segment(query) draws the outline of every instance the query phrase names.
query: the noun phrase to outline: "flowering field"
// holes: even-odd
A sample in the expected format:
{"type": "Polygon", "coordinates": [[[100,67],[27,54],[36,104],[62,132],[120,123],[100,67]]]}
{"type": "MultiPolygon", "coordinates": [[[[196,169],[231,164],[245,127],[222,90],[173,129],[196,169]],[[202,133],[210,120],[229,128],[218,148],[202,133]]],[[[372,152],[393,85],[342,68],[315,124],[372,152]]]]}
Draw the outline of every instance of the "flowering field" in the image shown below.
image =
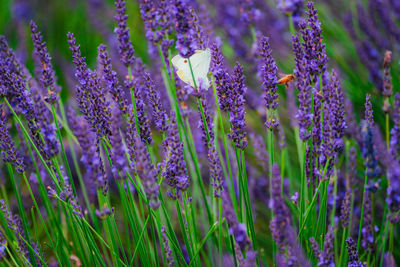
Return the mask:
{"type": "Polygon", "coordinates": [[[400,2],[396,0],[343,1],[261,0],[124,0],[50,1],[2,0],[0,4],[0,216],[0,266],[336,266],[397,266],[400,262],[400,93],[400,2]]]}

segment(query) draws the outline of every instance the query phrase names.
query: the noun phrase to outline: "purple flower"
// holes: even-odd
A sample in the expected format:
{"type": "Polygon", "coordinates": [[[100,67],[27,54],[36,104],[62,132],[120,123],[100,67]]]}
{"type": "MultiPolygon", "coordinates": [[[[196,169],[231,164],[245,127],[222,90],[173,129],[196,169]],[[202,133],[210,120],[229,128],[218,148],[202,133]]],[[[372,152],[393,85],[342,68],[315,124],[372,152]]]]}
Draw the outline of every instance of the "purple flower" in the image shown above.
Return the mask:
{"type": "Polygon", "coordinates": [[[17,172],[22,173],[25,169],[24,163],[23,162],[23,158],[18,153],[13,140],[10,136],[5,112],[3,111],[3,107],[4,106],[0,105],[0,149],[3,161],[6,162],[11,163],[15,168],[17,172]]]}
{"type": "Polygon", "coordinates": [[[334,230],[333,226],[328,226],[328,231],[325,237],[324,245],[324,249],[320,254],[318,266],[332,266],[335,264],[334,261],[334,239],[335,237],[334,230]]]}
{"type": "Polygon", "coordinates": [[[318,244],[314,238],[315,237],[311,237],[309,240],[315,257],[318,258],[318,266],[325,266],[327,267],[336,265],[334,263],[333,255],[334,257],[333,250],[334,233],[334,229],[332,226],[328,226],[328,231],[325,237],[324,245],[323,250],[320,250],[318,244]]]}
{"type": "Polygon", "coordinates": [[[371,95],[369,94],[366,95],[365,110],[365,120],[369,125],[371,128],[374,124],[373,117],[373,113],[371,101],[371,95]]]}
{"type": "Polygon", "coordinates": [[[160,205],[160,201],[158,200],[159,190],[159,185],[157,182],[157,178],[158,172],[154,166],[151,162],[150,155],[147,150],[146,146],[139,137],[135,134],[135,147],[134,147],[136,155],[136,167],[137,173],[141,179],[147,198],[149,202],[149,206],[153,209],[157,209],[160,205]]]}
{"type": "Polygon", "coordinates": [[[361,242],[363,247],[367,253],[372,253],[374,250],[374,237],[372,211],[371,199],[370,193],[369,191],[365,191],[364,200],[363,224],[361,232],[362,236],[362,242],[361,242]]]}
{"type": "Polygon", "coordinates": [[[376,147],[373,141],[373,132],[370,126],[366,121],[362,121],[361,124],[361,133],[363,141],[363,145],[361,149],[362,155],[364,159],[364,162],[366,169],[365,171],[367,176],[370,178],[373,178],[379,176],[380,172],[380,168],[378,164],[378,159],[377,154],[376,147]]]}
{"type": "MultiPolygon", "coordinates": [[[[68,183],[64,183],[64,186],[62,190],[58,195],[58,199],[59,198],[69,204],[72,208],[72,212],[78,216],[78,217],[82,218],[84,217],[82,211],[82,209],[77,200],[73,192],[71,187],[68,183]]],[[[57,194],[53,188],[49,187],[48,186],[49,196],[51,198],[57,199],[57,194]]]]}
{"type": "MultiPolygon", "coordinates": [[[[258,44],[258,55],[263,63],[261,67],[261,75],[263,83],[264,95],[264,99],[265,107],[270,111],[272,116],[272,110],[276,110],[279,106],[277,89],[277,67],[275,61],[272,56],[272,51],[269,44],[267,37],[262,37],[258,44]]],[[[269,128],[274,129],[278,127],[277,119],[275,117],[268,118],[265,124],[268,130],[269,128]]]]}
{"type": "Polygon", "coordinates": [[[125,1],[121,0],[116,0],[115,3],[117,15],[115,15],[115,19],[117,23],[117,27],[115,28],[115,32],[117,36],[119,44],[118,48],[121,58],[122,63],[127,67],[131,67],[135,60],[134,51],[132,44],[130,40],[129,28],[127,26],[127,21],[128,15],[126,15],[126,5],[125,1]]]}
{"type": "Polygon", "coordinates": [[[59,97],[57,93],[59,92],[59,87],[55,85],[55,74],[51,62],[51,58],[47,51],[46,44],[43,40],[41,33],[39,32],[36,24],[32,20],[30,23],[31,32],[32,32],[31,36],[34,46],[34,53],[40,62],[41,64],[41,75],[40,82],[43,87],[47,89],[48,95],[46,98],[46,101],[52,104],[56,103],[58,101],[59,97]]]}
{"type": "Polygon", "coordinates": [[[245,127],[246,127],[245,118],[245,104],[244,95],[247,89],[245,83],[245,79],[243,71],[243,67],[237,62],[234,69],[234,73],[232,81],[233,82],[232,99],[233,103],[232,104],[230,115],[230,120],[232,127],[232,132],[228,134],[228,138],[233,141],[237,148],[244,149],[247,145],[247,141],[245,127]]]}
{"type": "Polygon", "coordinates": [[[164,253],[166,260],[166,265],[169,267],[175,266],[174,265],[174,260],[171,248],[170,249],[168,238],[166,232],[166,228],[165,226],[161,226],[161,233],[163,245],[164,253]]]}
{"type": "Polygon", "coordinates": [[[368,177],[371,178],[379,176],[380,172],[380,168],[378,164],[377,150],[374,141],[374,135],[372,127],[373,127],[373,121],[372,106],[370,100],[370,95],[367,95],[367,98],[365,106],[366,107],[365,114],[365,121],[362,121],[361,124],[362,146],[361,150],[366,168],[365,172],[368,177]]]}
{"type": "Polygon", "coordinates": [[[248,237],[246,228],[245,224],[241,223],[238,222],[237,217],[234,210],[233,209],[232,203],[228,192],[229,192],[227,188],[224,188],[223,192],[222,193],[222,207],[224,211],[225,217],[229,227],[228,231],[229,235],[233,235],[236,242],[239,248],[239,252],[241,250],[245,250],[250,247],[251,247],[251,242],[249,237],[248,237]]]}
{"type": "Polygon", "coordinates": [[[348,169],[348,175],[350,183],[353,186],[357,184],[359,180],[358,181],[357,172],[357,151],[355,147],[351,147],[349,151],[349,155],[348,156],[349,158],[347,167],[348,169]]]}
{"type": "Polygon", "coordinates": [[[309,72],[312,77],[312,80],[314,83],[319,75],[325,72],[327,63],[327,56],[325,50],[325,44],[322,43],[322,31],[321,24],[318,19],[318,15],[316,10],[314,7],[314,3],[310,1],[307,3],[308,11],[307,13],[308,17],[307,23],[305,22],[300,23],[301,33],[304,41],[303,45],[305,54],[305,57],[307,61],[307,67],[309,72]]]}
{"type": "Polygon", "coordinates": [[[299,126],[300,134],[300,138],[304,141],[308,140],[312,136],[308,129],[311,125],[312,114],[310,113],[311,109],[311,94],[310,77],[309,73],[307,69],[307,62],[299,40],[298,36],[293,36],[293,48],[295,55],[296,67],[295,71],[295,75],[297,78],[296,85],[299,90],[298,96],[299,102],[299,106],[297,114],[297,118],[299,126]]]}
{"type": "Polygon", "coordinates": [[[340,221],[343,227],[345,228],[349,225],[351,204],[351,198],[352,194],[350,189],[347,189],[344,197],[341,204],[340,211],[340,221]]]}
{"type": "Polygon", "coordinates": [[[170,123],[169,123],[166,137],[163,142],[165,157],[164,161],[162,165],[162,171],[161,175],[167,183],[174,191],[170,192],[170,196],[173,198],[179,197],[181,191],[185,191],[189,186],[189,178],[187,175],[186,164],[184,160],[183,144],[180,140],[177,122],[176,124],[175,114],[171,111],[170,119],[170,123]]]}
{"type": "Polygon", "coordinates": [[[171,0],[162,0],[157,3],[156,1],[140,0],[140,10],[142,18],[144,21],[146,32],[146,38],[155,45],[161,43],[161,46],[172,46],[169,41],[166,37],[166,35],[172,34],[173,26],[175,23],[175,8],[171,0]]]}
{"type": "Polygon", "coordinates": [[[219,103],[221,110],[226,112],[230,111],[231,106],[233,101],[231,96],[233,88],[232,87],[232,83],[231,79],[229,75],[224,67],[224,62],[223,64],[224,59],[219,47],[215,42],[211,46],[212,61],[211,64],[211,71],[215,80],[216,89],[219,103]]]}
{"type": "Polygon", "coordinates": [[[122,87],[119,83],[116,72],[112,70],[111,59],[107,51],[107,47],[101,43],[98,48],[98,61],[101,66],[102,70],[102,78],[106,85],[109,91],[112,95],[115,102],[117,103],[120,110],[125,115],[127,111],[127,102],[125,94],[122,87]]]}
{"type": "Polygon", "coordinates": [[[54,156],[58,153],[57,141],[55,139],[54,131],[51,131],[51,125],[46,125],[45,129],[42,129],[42,114],[39,114],[39,101],[33,98],[30,91],[26,88],[27,82],[25,72],[21,67],[13,52],[9,47],[4,37],[0,36],[0,79],[2,83],[0,86],[0,94],[6,97],[17,113],[23,115],[25,118],[32,138],[41,155],[47,160],[54,156]],[[48,144],[44,143],[48,140],[48,144]]]}
{"type": "Polygon", "coordinates": [[[151,42],[156,44],[160,42],[163,38],[165,33],[163,28],[159,30],[160,26],[160,19],[162,18],[159,13],[160,11],[158,8],[156,1],[142,0],[140,2],[140,11],[142,18],[143,19],[146,31],[146,38],[151,42]]]}
{"type": "MultiPolygon", "coordinates": [[[[8,209],[3,199],[1,199],[0,202],[0,211],[2,212],[6,222],[7,222],[7,226],[15,235],[17,240],[16,248],[18,253],[23,257],[30,260],[28,247],[24,240],[25,239],[26,241],[26,236],[25,236],[20,217],[16,214],[12,214],[8,209]]],[[[4,224],[3,227],[6,227],[4,224]]]]}
{"type": "Polygon", "coordinates": [[[106,206],[105,206],[100,210],[96,209],[95,212],[96,215],[99,219],[104,220],[110,216],[114,213],[114,208],[111,208],[111,209],[106,206]]]}
{"type": "Polygon", "coordinates": [[[198,38],[196,38],[196,31],[193,24],[193,17],[192,17],[189,9],[184,1],[180,0],[174,0],[174,4],[176,9],[175,18],[176,23],[175,28],[177,37],[176,48],[181,56],[185,58],[188,58],[194,54],[197,49],[200,49],[198,42],[198,38]]]}
{"type": "Polygon", "coordinates": [[[387,193],[386,202],[390,211],[392,214],[389,215],[389,220],[393,223],[399,223],[400,219],[399,215],[397,214],[400,209],[400,168],[397,162],[394,162],[388,171],[389,186],[387,189],[387,193]]]}
{"type": "Polygon", "coordinates": [[[85,118],[91,126],[93,130],[96,134],[98,139],[111,134],[110,123],[111,125],[110,119],[111,113],[109,103],[106,99],[105,94],[101,85],[101,81],[96,72],[87,68],[84,57],[82,57],[80,50],[80,46],[76,44],[75,36],[68,32],[68,42],[70,46],[70,50],[72,51],[73,61],[76,66],[76,70],[75,75],[79,83],[76,88],[76,98],[81,112],[84,114],[85,118]]]}
{"type": "Polygon", "coordinates": [[[134,170],[136,169],[135,166],[134,162],[136,161],[135,140],[136,132],[135,119],[134,115],[132,111],[132,107],[130,107],[128,111],[128,116],[126,134],[126,144],[131,164],[131,169],[134,170]]]}
{"type": "Polygon", "coordinates": [[[207,154],[210,168],[210,175],[212,179],[211,183],[214,189],[214,197],[221,197],[221,193],[223,189],[222,171],[218,155],[214,141],[214,135],[212,118],[210,112],[210,108],[208,102],[206,101],[204,89],[200,89],[198,96],[204,112],[205,120],[207,127],[207,131],[206,131],[201,112],[200,111],[200,105],[198,105],[199,115],[199,127],[202,132],[202,140],[208,150],[207,154]],[[207,135],[209,137],[209,141],[208,139],[207,135]]]}
{"type": "Polygon", "coordinates": [[[364,267],[364,265],[359,259],[357,248],[357,246],[353,239],[350,236],[346,241],[347,245],[346,247],[348,251],[349,259],[348,263],[348,267],[364,267]]]}
{"type": "Polygon", "coordinates": [[[342,89],[340,84],[339,79],[335,71],[332,69],[331,79],[333,92],[332,93],[332,113],[333,117],[332,128],[333,148],[337,154],[343,150],[344,146],[343,138],[346,127],[344,104],[344,98],[342,89]]]}
{"type": "Polygon", "coordinates": [[[80,160],[86,167],[86,177],[88,178],[89,182],[94,184],[96,188],[104,187],[106,183],[106,178],[104,172],[103,162],[99,152],[98,144],[96,140],[95,135],[91,130],[86,120],[81,117],[77,116],[71,108],[68,113],[69,120],[71,128],[78,141],[81,148],[82,154],[80,160]]]}
{"type": "Polygon", "coordinates": [[[285,248],[288,244],[287,236],[286,234],[287,228],[291,223],[290,213],[281,195],[281,179],[280,168],[275,162],[272,168],[272,196],[271,203],[274,215],[269,227],[272,233],[272,236],[278,248],[279,254],[284,254],[285,248]]]}
{"type": "Polygon", "coordinates": [[[157,129],[164,132],[167,130],[167,124],[168,116],[165,110],[162,106],[162,105],[159,92],[156,90],[154,82],[151,78],[149,74],[145,71],[143,75],[145,85],[147,89],[147,97],[150,104],[152,108],[152,114],[155,124],[156,129],[157,129]]]}
{"type": "Polygon", "coordinates": [[[400,94],[396,93],[394,96],[394,104],[392,112],[394,125],[390,132],[391,136],[390,141],[390,147],[389,149],[391,157],[392,155],[393,160],[398,160],[398,154],[400,150],[400,94]]]}
{"type": "Polygon", "coordinates": [[[392,59],[392,52],[387,50],[385,53],[383,65],[384,68],[383,85],[382,95],[386,97],[390,97],[393,93],[393,89],[392,80],[390,72],[390,66],[392,59]]]}
{"type": "Polygon", "coordinates": [[[304,0],[279,0],[277,6],[280,11],[284,14],[286,15],[299,16],[304,12],[304,0]]]}
{"type": "MultiPolygon", "coordinates": [[[[130,91],[132,90],[134,95],[134,102],[132,108],[134,107],[136,110],[135,118],[137,130],[143,142],[147,144],[152,144],[153,140],[151,136],[151,131],[150,127],[149,120],[145,111],[145,102],[148,97],[148,93],[149,93],[143,80],[144,70],[144,66],[141,60],[137,59],[133,70],[136,75],[131,79],[127,78],[124,82],[126,89],[130,91]]],[[[134,113],[132,109],[130,109],[130,112],[134,113]]]]}
{"type": "Polygon", "coordinates": [[[123,118],[121,113],[119,109],[115,106],[113,110],[112,117],[111,134],[112,134],[109,138],[111,145],[111,160],[113,164],[112,171],[114,178],[118,178],[125,179],[127,176],[126,172],[129,171],[129,164],[127,163],[125,146],[124,146],[121,134],[123,118]]]}
{"type": "Polygon", "coordinates": [[[263,174],[268,174],[269,172],[269,156],[267,150],[266,152],[266,147],[264,143],[263,138],[259,135],[254,134],[256,133],[250,133],[250,139],[253,150],[254,148],[254,152],[256,159],[256,163],[262,170],[263,174]]]}
{"type": "Polygon", "coordinates": [[[257,266],[257,263],[256,263],[258,252],[257,252],[253,250],[248,250],[246,254],[246,259],[244,265],[244,267],[253,267],[257,266]]]}
{"type": "Polygon", "coordinates": [[[350,99],[346,97],[344,100],[345,115],[346,125],[346,135],[347,135],[355,139],[357,143],[361,143],[360,139],[361,139],[359,131],[357,130],[358,128],[357,123],[354,116],[354,112],[353,105],[350,99]]]}

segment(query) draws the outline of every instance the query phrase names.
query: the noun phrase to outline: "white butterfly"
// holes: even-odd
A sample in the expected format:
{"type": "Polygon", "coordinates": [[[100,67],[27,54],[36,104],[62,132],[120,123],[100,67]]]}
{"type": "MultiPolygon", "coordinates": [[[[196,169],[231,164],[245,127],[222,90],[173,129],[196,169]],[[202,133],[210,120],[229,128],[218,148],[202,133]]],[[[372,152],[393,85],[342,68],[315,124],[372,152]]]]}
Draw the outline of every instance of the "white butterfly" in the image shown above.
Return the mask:
{"type": "Polygon", "coordinates": [[[209,71],[211,60],[211,53],[208,48],[205,50],[196,50],[195,54],[189,57],[193,73],[192,77],[192,75],[189,64],[188,58],[182,58],[179,54],[173,57],[171,61],[173,65],[177,70],[177,74],[180,79],[187,84],[189,84],[193,87],[199,88],[200,81],[202,81],[202,85],[206,89],[208,89],[210,85],[207,75],[209,71]],[[193,76],[196,84],[195,86],[193,79],[193,76]]]}

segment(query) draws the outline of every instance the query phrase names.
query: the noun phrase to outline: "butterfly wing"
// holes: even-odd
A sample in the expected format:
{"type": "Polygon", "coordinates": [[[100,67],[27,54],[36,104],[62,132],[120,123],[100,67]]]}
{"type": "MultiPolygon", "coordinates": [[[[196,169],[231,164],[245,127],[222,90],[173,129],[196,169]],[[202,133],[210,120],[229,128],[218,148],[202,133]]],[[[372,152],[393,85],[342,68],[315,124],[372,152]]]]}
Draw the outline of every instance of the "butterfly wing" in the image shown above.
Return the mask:
{"type": "MultiPolygon", "coordinates": [[[[205,50],[197,50],[195,54],[190,57],[190,61],[192,68],[193,74],[198,87],[201,79],[204,87],[208,89],[209,85],[209,81],[207,77],[210,65],[211,59],[211,54],[209,49],[205,50]]],[[[192,73],[190,69],[189,63],[188,59],[184,58],[177,54],[171,61],[173,65],[177,70],[177,74],[180,79],[184,82],[191,85],[193,87],[195,87],[193,80],[192,73]]]]}
{"type": "Polygon", "coordinates": [[[207,49],[194,54],[191,58],[191,62],[193,71],[197,85],[198,87],[200,83],[200,79],[201,81],[202,79],[203,85],[207,90],[209,87],[209,81],[207,76],[209,71],[211,60],[211,54],[209,49],[207,49]]]}

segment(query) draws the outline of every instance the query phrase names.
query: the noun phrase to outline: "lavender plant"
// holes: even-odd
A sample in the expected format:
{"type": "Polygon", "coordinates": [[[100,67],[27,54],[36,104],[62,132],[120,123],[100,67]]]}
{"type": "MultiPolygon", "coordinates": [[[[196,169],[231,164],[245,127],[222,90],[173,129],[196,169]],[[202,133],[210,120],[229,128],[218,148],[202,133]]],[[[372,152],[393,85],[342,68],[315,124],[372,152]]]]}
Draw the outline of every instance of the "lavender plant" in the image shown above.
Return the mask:
{"type": "Polygon", "coordinates": [[[324,19],[331,5],[301,1],[278,1],[274,4],[259,0],[238,1],[234,0],[197,1],[170,0],[126,2],[117,0],[113,9],[106,1],[91,0],[86,4],[93,29],[103,40],[94,39],[96,50],[87,49],[87,38],[73,28],[62,31],[64,45],[73,53],[63,60],[54,48],[44,19],[26,19],[24,5],[14,3],[13,19],[18,21],[18,31],[29,25],[32,45],[26,45],[22,33],[0,36],[0,149],[1,153],[0,204],[0,266],[341,266],[396,266],[400,261],[398,224],[400,220],[400,101],[397,64],[400,10],[396,1],[371,1],[367,8],[360,3],[350,4],[349,13],[358,8],[356,21],[353,12],[345,17],[346,28],[375,86],[375,91],[348,88],[348,72],[334,44],[328,43],[332,24],[324,19]],[[365,106],[352,99],[355,94],[361,94],[365,106]],[[20,49],[30,50],[33,45],[32,56],[27,59],[20,49]],[[172,59],[178,55],[179,65],[172,59]],[[197,76],[207,77],[207,83],[197,76]]]}

